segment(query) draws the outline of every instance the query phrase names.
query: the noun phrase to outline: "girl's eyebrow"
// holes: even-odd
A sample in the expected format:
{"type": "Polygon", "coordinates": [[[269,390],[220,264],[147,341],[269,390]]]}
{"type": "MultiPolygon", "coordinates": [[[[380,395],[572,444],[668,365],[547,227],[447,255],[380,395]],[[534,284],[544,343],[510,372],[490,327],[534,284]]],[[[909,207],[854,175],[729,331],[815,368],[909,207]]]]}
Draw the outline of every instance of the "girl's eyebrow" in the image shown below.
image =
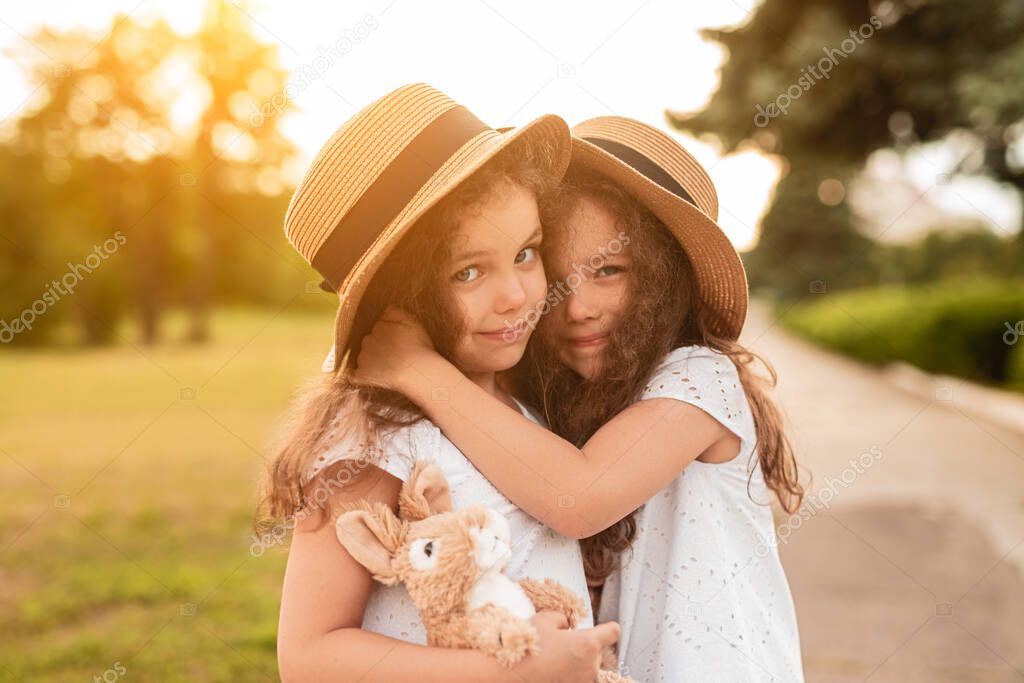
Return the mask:
{"type": "MultiPolygon", "coordinates": [[[[460,262],[470,260],[489,255],[495,251],[492,249],[479,249],[453,254],[452,262],[460,262]]],[[[539,223],[533,232],[523,243],[524,246],[542,237],[543,231],[542,227],[539,223]]]]}
{"type": "Polygon", "coordinates": [[[488,255],[494,250],[484,249],[478,249],[454,254],[452,260],[454,262],[459,262],[476,259],[482,256],[488,255]]]}
{"type": "Polygon", "coordinates": [[[531,235],[521,244],[525,245],[542,238],[543,234],[543,228],[541,224],[538,224],[531,235]]]}

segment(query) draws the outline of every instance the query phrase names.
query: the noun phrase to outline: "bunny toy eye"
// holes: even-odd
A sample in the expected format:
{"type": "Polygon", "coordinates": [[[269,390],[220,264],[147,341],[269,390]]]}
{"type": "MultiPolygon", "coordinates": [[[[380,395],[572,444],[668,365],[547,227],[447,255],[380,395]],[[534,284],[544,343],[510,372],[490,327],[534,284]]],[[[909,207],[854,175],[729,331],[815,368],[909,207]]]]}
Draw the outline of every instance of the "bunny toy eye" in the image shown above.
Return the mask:
{"type": "Polygon", "coordinates": [[[440,548],[440,544],[438,540],[427,538],[415,539],[410,546],[409,553],[409,559],[414,568],[421,571],[434,568],[437,564],[440,548]]]}

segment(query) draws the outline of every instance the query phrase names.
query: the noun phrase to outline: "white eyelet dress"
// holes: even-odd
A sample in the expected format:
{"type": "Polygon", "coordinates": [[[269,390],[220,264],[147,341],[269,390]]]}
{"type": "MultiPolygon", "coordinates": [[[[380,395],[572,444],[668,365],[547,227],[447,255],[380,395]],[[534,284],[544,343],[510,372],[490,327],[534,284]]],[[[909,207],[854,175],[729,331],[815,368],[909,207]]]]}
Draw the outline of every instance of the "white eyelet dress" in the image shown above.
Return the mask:
{"type": "Polygon", "coordinates": [[[621,671],[643,682],[743,683],[803,681],[799,639],[792,597],[777,551],[772,513],[768,503],[772,495],[765,485],[755,447],[756,434],[752,414],[733,362],[726,356],[704,346],[684,346],[669,353],[654,372],[640,399],[671,398],[700,407],[741,439],[740,453],[731,461],[714,465],[695,460],[636,513],[637,531],[633,547],[619,556],[616,570],[605,580],[598,621],[619,620],[623,630],[618,648],[621,671]]]}
{"type": "MultiPolygon", "coordinates": [[[[382,454],[377,466],[403,481],[407,480],[416,459],[430,460],[440,467],[450,486],[453,510],[479,504],[505,515],[511,527],[511,557],[505,573],[514,580],[529,578],[541,580],[551,578],[574,592],[583,600],[584,614],[576,628],[587,628],[593,626],[591,605],[578,541],[556,533],[517,507],[495,488],[428,418],[387,433],[381,439],[382,454]]],[[[426,644],[426,636],[419,613],[403,585],[387,586],[375,583],[365,611],[362,628],[408,642],[426,644]]],[[[327,451],[308,476],[345,457],[355,457],[349,444],[341,443],[327,451]]],[[[517,401],[520,410],[529,419],[542,425],[538,417],[517,401]]]]}

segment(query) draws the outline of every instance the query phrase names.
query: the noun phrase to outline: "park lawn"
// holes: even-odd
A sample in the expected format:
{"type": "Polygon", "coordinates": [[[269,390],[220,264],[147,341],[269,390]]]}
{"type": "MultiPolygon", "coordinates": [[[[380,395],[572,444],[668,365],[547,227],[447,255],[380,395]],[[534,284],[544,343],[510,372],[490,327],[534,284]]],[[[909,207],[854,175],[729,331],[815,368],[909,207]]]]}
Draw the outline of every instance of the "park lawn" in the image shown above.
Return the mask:
{"type": "Polygon", "coordinates": [[[167,344],[139,349],[126,342],[110,348],[79,350],[5,350],[0,353],[0,475],[0,680],[60,681],[126,678],[133,681],[207,681],[278,680],[275,658],[276,623],[286,547],[252,554],[250,524],[263,462],[276,423],[297,386],[316,371],[329,344],[333,318],[330,313],[286,310],[225,310],[215,314],[213,342],[201,346],[178,343],[181,319],[170,321],[167,344]]]}

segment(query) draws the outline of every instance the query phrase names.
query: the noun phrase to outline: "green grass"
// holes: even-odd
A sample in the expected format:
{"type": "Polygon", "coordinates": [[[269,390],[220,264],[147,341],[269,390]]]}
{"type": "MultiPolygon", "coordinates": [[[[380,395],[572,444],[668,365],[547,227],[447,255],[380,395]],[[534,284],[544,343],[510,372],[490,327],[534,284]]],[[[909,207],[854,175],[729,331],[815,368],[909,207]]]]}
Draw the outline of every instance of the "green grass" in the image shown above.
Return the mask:
{"type": "Polygon", "coordinates": [[[250,523],[267,444],[294,389],[317,370],[329,343],[333,317],[328,313],[222,310],[214,319],[214,342],[200,346],[175,343],[137,349],[126,343],[113,348],[78,350],[1,350],[0,360],[0,481],[0,680],[56,681],[114,679],[119,668],[129,681],[210,681],[277,680],[275,656],[276,622],[286,548],[278,548],[254,558],[250,552],[250,523]]]}

